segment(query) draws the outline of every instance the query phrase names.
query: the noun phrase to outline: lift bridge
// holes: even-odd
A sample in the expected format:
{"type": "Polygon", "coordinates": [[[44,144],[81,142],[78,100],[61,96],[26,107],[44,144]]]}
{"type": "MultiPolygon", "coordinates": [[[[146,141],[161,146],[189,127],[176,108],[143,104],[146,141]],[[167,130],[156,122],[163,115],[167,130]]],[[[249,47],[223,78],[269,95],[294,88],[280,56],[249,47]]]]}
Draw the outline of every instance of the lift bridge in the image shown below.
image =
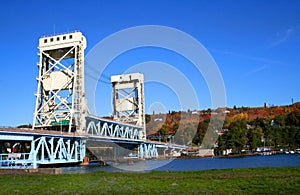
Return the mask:
{"type": "Polygon", "coordinates": [[[144,107],[144,80],[143,75],[139,73],[119,75],[115,75],[111,77],[113,100],[113,118],[103,118],[90,114],[86,102],[84,84],[84,51],[86,47],[86,39],[81,32],[74,32],[70,33],[43,37],[39,39],[39,55],[37,85],[36,101],[32,129],[0,128],[0,141],[1,145],[0,164],[0,168],[35,168],[43,166],[62,164],[76,164],[81,163],[89,157],[96,159],[110,160],[124,157],[143,159],[156,158],[167,150],[184,150],[184,146],[167,143],[157,142],[150,141],[146,139],[146,129],[144,107]]]}

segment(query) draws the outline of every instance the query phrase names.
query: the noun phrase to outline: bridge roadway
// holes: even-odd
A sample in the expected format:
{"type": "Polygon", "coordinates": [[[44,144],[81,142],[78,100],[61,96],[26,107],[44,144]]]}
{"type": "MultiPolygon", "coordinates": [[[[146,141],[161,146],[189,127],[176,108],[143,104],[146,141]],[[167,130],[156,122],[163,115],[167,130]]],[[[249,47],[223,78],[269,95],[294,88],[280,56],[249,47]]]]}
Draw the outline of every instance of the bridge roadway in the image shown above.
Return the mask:
{"type": "Polygon", "coordinates": [[[173,144],[153,141],[141,139],[139,132],[142,127],[117,122],[97,117],[86,117],[86,131],[81,133],[75,132],[70,133],[62,131],[43,130],[20,128],[10,128],[0,127],[0,168],[36,168],[42,166],[47,166],[57,164],[78,164],[84,161],[85,156],[92,156],[97,159],[110,160],[118,158],[132,157],[142,159],[156,158],[160,155],[164,155],[167,150],[185,150],[184,146],[173,144]]]}

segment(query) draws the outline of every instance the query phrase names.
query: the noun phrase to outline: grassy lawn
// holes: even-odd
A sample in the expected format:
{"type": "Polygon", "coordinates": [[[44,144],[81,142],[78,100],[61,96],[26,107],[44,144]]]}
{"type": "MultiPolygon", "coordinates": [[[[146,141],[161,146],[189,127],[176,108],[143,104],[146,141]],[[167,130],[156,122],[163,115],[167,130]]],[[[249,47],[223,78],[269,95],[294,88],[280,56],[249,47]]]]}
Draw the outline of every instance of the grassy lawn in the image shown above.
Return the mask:
{"type": "Polygon", "coordinates": [[[244,169],[213,170],[203,171],[169,172],[129,173],[114,173],[100,172],[80,174],[44,175],[35,174],[27,175],[0,175],[0,194],[259,194],[296,194],[300,188],[300,167],[288,167],[286,168],[266,168],[244,169]]]}

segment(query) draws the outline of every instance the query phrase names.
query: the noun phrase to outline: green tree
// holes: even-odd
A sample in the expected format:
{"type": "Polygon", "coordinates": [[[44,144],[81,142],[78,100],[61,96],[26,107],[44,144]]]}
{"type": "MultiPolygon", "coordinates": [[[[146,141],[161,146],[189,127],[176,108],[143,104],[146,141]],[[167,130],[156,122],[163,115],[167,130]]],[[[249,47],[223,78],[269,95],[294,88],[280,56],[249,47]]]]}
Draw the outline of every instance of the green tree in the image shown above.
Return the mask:
{"type": "Polygon", "coordinates": [[[193,143],[196,145],[200,145],[201,144],[207,130],[209,121],[207,120],[205,121],[199,122],[197,129],[196,135],[195,135],[193,139],[193,143]]]}
{"type": "Polygon", "coordinates": [[[299,127],[293,126],[287,128],[288,132],[288,139],[287,141],[289,149],[295,149],[299,147],[299,127]]]}
{"type": "Polygon", "coordinates": [[[284,140],[287,135],[285,135],[286,132],[284,127],[275,125],[275,126],[268,128],[268,130],[265,135],[267,144],[268,146],[272,146],[274,149],[278,149],[285,145],[285,141],[284,140]]]}
{"type": "Polygon", "coordinates": [[[170,132],[171,126],[168,124],[163,124],[161,128],[159,129],[157,133],[161,136],[161,141],[166,142],[167,140],[167,138],[170,132]]]}
{"type": "Polygon", "coordinates": [[[263,136],[263,132],[261,127],[257,127],[254,129],[249,129],[248,132],[247,136],[248,138],[248,144],[250,148],[249,149],[253,151],[254,150],[259,147],[262,146],[261,137],[263,136]]]}
{"type": "Polygon", "coordinates": [[[278,115],[274,117],[274,122],[276,126],[285,126],[286,116],[286,115],[281,114],[283,115],[278,115]]]}
{"type": "MultiPolygon", "coordinates": [[[[145,114],[145,120],[146,124],[150,122],[151,120],[151,116],[149,114],[145,114]]],[[[153,112],[154,112],[154,111],[153,110],[153,112]]]]}
{"type": "Polygon", "coordinates": [[[246,142],[246,132],[247,126],[246,119],[244,118],[240,118],[230,123],[228,130],[229,131],[225,131],[223,135],[219,136],[218,141],[218,150],[232,149],[234,153],[241,153],[241,151],[245,148],[246,142]]]}
{"type": "Polygon", "coordinates": [[[286,125],[291,126],[298,126],[299,128],[300,124],[300,111],[294,111],[290,113],[287,115],[286,121],[286,125]]]}
{"type": "Polygon", "coordinates": [[[219,136],[217,141],[218,143],[218,147],[214,150],[216,150],[216,154],[221,155],[223,151],[229,148],[228,146],[227,148],[227,137],[225,132],[223,135],[219,136]]]}
{"type": "Polygon", "coordinates": [[[229,140],[229,144],[228,145],[232,148],[235,153],[241,153],[241,151],[245,148],[246,138],[246,133],[247,125],[246,120],[244,117],[243,119],[239,119],[235,121],[230,124],[228,133],[227,138],[229,140]]]}

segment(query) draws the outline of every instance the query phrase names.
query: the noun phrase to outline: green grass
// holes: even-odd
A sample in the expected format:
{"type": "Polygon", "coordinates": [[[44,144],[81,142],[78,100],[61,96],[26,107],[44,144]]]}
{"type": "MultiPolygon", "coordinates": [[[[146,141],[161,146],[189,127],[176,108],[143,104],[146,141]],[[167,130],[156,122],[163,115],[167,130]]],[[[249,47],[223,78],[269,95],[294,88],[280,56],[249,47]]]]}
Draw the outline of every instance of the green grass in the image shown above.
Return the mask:
{"type": "Polygon", "coordinates": [[[27,175],[4,175],[0,176],[0,194],[263,194],[296,194],[300,188],[300,167],[288,167],[284,168],[266,168],[244,169],[212,170],[204,171],[165,172],[133,173],[114,173],[100,172],[80,174],[44,175],[35,174],[27,175]]]}

